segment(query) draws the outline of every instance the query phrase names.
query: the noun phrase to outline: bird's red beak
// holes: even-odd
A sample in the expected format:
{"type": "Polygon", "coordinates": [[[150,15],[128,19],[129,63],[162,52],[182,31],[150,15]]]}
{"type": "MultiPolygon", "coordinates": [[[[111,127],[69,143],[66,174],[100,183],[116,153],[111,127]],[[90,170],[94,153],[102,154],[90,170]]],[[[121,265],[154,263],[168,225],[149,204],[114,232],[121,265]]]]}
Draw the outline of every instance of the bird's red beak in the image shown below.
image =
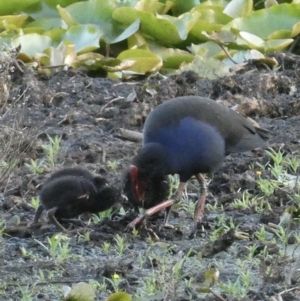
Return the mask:
{"type": "Polygon", "coordinates": [[[138,169],[136,166],[132,165],[130,167],[130,172],[131,180],[135,195],[138,201],[142,201],[143,197],[144,189],[143,185],[140,182],[138,178],[138,169]]]}

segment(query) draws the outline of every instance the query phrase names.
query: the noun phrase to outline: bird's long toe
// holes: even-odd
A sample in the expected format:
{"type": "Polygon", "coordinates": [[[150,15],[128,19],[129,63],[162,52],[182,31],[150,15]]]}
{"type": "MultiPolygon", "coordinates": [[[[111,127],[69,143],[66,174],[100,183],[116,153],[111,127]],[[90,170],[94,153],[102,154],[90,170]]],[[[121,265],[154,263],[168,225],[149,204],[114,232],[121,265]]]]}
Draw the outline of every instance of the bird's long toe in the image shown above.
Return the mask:
{"type": "Polygon", "coordinates": [[[146,218],[146,217],[145,213],[144,215],[139,216],[133,220],[133,221],[129,223],[125,229],[126,232],[129,232],[133,230],[136,226],[141,224],[146,218]]]}

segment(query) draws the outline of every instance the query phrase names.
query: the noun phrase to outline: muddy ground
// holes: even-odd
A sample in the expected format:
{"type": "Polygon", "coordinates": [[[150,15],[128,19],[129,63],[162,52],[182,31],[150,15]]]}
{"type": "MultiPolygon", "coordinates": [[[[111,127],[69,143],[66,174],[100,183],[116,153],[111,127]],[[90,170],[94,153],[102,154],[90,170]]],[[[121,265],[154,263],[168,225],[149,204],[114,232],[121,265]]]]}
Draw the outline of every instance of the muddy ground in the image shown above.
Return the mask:
{"type": "MultiPolygon", "coordinates": [[[[192,215],[188,204],[195,201],[198,184],[192,181],[187,190],[189,201],[185,200],[174,209],[171,218],[174,229],[162,229],[163,214],[159,214],[148,221],[148,225],[159,237],[158,241],[142,228],[135,234],[124,232],[125,227],[136,215],[127,204],[119,204],[111,217],[95,223],[89,223],[85,233],[69,235],[60,240],[61,246],[68,242],[69,253],[65,256],[59,248],[50,254],[48,238],[58,239],[56,227],[49,223],[45,214],[37,225],[31,225],[35,211],[31,204],[31,198],[37,196],[39,186],[52,171],[64,166],[80,165],[104,175],[111,184],[121,189],[123,175],[142,142],[132,142],[120,137],[120,128],[141,132],[145,118],[151,109],[165,100],[178,96],[195,95],[209,97],[231,106],[239,104],[238,109],[255,120],[263,127],[270,131],[270,145],[277,151],[280,147],[286,158],[299,158],[300,126],[300,83],[299,58],[276,53],[281,68],[272,71],[265,67],[251,64],[232,76],[215,80],[200,79],[192,72],[166,77],[159,75],[124,81],[117,81],[105,78],[92,77],[82,70],[59,71],[49,76],[36,74],[22,67],[23,72],[14,66],[14,61],[6,61],[2,63],[1,86],[1,130],[0,135],[1,185],[0,211],[2,220],[0,247],[0,300],[61,300],[63,287],[82,282],[93,281],[97,294],[96,300],[103,300],[118,288],[129,293],[137,300],[222,300],[210,293],[199,292],[205,270],[216,268],[220,273],[220,278],[212,290],[227,300],[300,300],[298,261],[297,240],[293,235],[298,234],[300,224],[294,219],[288,233],[292,232],[286,248],[275,233],[267,229],[263,239],[256,233],[270,223],[278,224],[281,216],[287,206],[294,205],[295,189],[279,188],[269,196],[263,196],[257,184],[258,177],[273,178],[268,171],[263,171],[258,164],[265,165],[270,158],[261,150],[228,156],[210,183],[204,222],[206,234],[199,234],[194,238],[187,237],[192,223],[192,215]],[[47,136],[62,138],[58,154],[53,165],[49,164],[44,146],[50,142],[47,136]],[[252,197],[257,196],[263,210],[259,211],[252,206],[242,209],[232,205],[234,200],[242,198],[245,191],[252,197]],[[35,174],[28,166],[32,160],[39,162],[44,171],[35,174]],[[125,249],[122,253],[115,239],[117,235],[125,240],[125,249]],[[245,233],[243,237],[236,235],[237,230],[245,233]],[[255,246],[255,250],[251,256],[249,251],[255,246]],[[271,208],[262,205],[268,201],[271,208]]],[[[90,216],[86,214],[81,220],[88,221],[90,216]]]]}

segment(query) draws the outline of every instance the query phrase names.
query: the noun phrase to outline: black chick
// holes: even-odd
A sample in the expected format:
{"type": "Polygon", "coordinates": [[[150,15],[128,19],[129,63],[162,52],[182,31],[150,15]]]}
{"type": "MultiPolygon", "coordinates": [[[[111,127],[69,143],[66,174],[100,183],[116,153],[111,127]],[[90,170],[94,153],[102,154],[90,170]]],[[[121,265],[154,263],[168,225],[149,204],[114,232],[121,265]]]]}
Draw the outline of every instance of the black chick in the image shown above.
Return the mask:
{"type": "Polygon", "coordinates": [[[34,218],[34,222],[37,222],[43,210],[47,209],[47,214],[51,222],[64,232],[68,232],[60,223],[58,220],[77,217],[84,212],[95,213],[107,210],[120,200],[121,194],[115,188],[108,186],[106,179],[92,173],[87,170],[80,167],[76,167],[72,168],[66,168],[53,173],[45,182],[39,195],[41,204],[37,210],[34,218]]]}

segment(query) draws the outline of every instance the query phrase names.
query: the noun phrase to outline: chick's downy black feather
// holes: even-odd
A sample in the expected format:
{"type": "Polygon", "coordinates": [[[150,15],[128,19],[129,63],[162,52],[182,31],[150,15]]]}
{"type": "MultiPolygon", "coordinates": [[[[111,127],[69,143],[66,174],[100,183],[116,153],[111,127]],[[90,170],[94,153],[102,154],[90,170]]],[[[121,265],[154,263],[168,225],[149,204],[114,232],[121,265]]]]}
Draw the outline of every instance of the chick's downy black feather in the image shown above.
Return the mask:
{"type": "Polygon", "coordinates": [[[73,168],[66,168],[53,173],[45,182],[39,195],[41,204],[38,209],[33,222],[37,222],[43,210],[46,209],[48,212],[49,219],[62,230],[65,231],[65,228],[57,221],[63,219],[77,217],[81,214],[86,212],[91,213],[97,213],[108,209],[121,199],[121,193],[115,188],[108,186],[106,179],[98,175],[93,174],[87,170],[80,167],[75,167],[73,168]]]}

